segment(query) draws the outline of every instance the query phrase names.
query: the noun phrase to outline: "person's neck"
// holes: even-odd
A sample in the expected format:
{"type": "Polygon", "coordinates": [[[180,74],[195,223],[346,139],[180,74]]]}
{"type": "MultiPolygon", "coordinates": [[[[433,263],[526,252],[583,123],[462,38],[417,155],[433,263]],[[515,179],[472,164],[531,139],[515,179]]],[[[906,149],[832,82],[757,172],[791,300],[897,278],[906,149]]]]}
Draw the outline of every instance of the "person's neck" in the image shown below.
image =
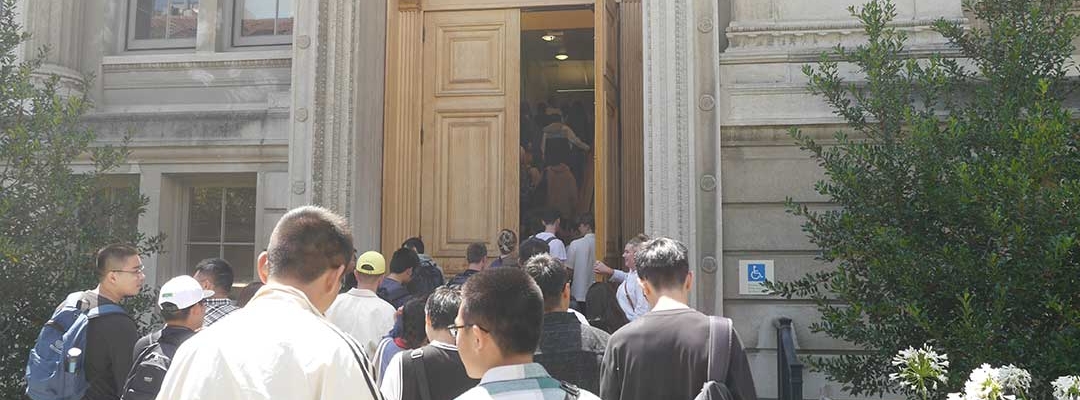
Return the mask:
{"type": "MultiPolygon", "coordinates": [[[[669,300],[677,302],[684,305],[689,305],[689,293],[681,290],[671,290],[669,291],[661,291],[657,293],[657,303],[659,303],[661,299],[666,298],[669,300]]],[[[650,306],[655,307],[656,303],[650,306]]]]}
{"type": "Polygon", "coordinates": [[[483,265],[480,263],[469,263],[467,269],[476,271],[480,271],[483,269],[483,265]]]}
{"type": "Polygon", "coordinates": [[[385,279],[393,280],[394,281],[400,284],[404,282],[404,281],[401,276],[402,275],[392,273],[388,275],[387,275],[385,279]]]}
{"type": "Polygon", "coordinates": [[[524,354],[519,354],[504,356],[504,358],[495,361],[495,363],[488,370],[498,367],[518,365],[534,363],[533,353],[526,353],[524,354]]]}
{"type": "Polygon", "coordinates": [[[187,329],[191,331],[195,331],[203,326],[203,321],[199,320],[197,325],[191,322],[182,321],[170,322],[166,322],[166,328],[170,327],[175,328],[182,328],[187,329]]]}
{"type": "Polygon", "coordinates": [[[547,308],[544,310],[544,314],[560,313],[564,313],[568,312],[569,308],[570,307],[565,307],[559,306],[561,307],[547,308]]]}
{"type": "Polygon", "coordinates": [[[216,289],[215,290],[215,294],[211,297],[214,299],[228,299],[230,294],[226,291],[220,291],[216,289]],[[224,293],[222,294],[217,294],[219,293],[224,293]]]}
{"type": "Polygon", "coordinates": [[[376,284],[370,284],[358,283],[356,287],[356,289],[363,290],[367,290],[372,292],[376,292],[378,289],[378,285],[376,284]]]}
{"type": "Polygon", "coordinates": [[[431,341],[437,341],[448,344],[452,344],[452,346],[456,342],[448,330],[444,329],[432,329],[428,339],[431,341]]]}
{"type": "Polygon", "coordinates": [[[277,284],[291,287],[303,292],[307,299],[319,312],[324,314],[336,297],[336,291],[325,293],[316,287],[316,283],[321,277],[309,283],[299,282],[298,280],[271,276],[267,280],[267,284],[277,284]]]}
{"type": "Polygon", "coordinates": [[[93,290],[100,296],[105,298],[114,303],[118,303],[122,300],[124,296],[120,293],[107,285],[102,284],[98,283],[100,284],[93,290]]]}
{"type": "Polygon", "coordinates": [[[554,234],[558,231],[557,227],[553,226],[545,226],[545,231],[543,232],[548,233],[554,234]]]}

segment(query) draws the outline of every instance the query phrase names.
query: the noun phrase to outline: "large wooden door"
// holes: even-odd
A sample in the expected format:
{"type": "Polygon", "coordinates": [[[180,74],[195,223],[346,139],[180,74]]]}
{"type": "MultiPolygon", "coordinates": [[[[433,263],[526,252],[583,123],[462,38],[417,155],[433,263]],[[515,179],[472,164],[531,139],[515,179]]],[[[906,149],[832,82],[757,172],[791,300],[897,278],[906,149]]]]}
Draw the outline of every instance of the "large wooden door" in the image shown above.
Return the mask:
{"type": "Polygon", "coordinates": [[[597,259],[603,259],[609,266],[621,266],[621,225],[619,173],[619,87],[619,67],[618,46],[619,32],[618,5],[616,0],[596,0],[594,15],[595,19],[595,107],[596,125],[595,129],[596,155],[595,175],[596,189],[595,197],[596,239],[597,259]]]}
{"type": "Polygon", "coordinates": [[[449,275],[463,269],[466,247],[473,242],[488,242],[489,254],[498,254],[495,237],[501,228],[518,229],[518,141],[520,81],[520,12],[516,9],[500,10],[428,12],[424,14],[422,158],[415,161],[422,164],[421,209],[421,233],[429,254],[436,258],[449,275]]]}

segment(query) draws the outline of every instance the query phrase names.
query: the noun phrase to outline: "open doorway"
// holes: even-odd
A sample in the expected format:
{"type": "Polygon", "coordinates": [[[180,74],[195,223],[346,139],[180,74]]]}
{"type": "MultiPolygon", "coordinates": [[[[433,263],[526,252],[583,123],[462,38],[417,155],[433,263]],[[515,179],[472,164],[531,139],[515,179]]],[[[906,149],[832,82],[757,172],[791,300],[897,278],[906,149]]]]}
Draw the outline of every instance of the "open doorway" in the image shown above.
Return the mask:
{"type": "Polygon", "coordinates": [[[563,221],[558,237],[568,243],[578,236],[571,221],[595,212],[595,184],[594,179],[596,146],[595,135],[595,83],[594,15],[591,9],[524,11],[521,18],[521,31],[520,178],[520,230],[523,238],[543,230],[538,214],[547,209],[557,210],[563,221]]]}

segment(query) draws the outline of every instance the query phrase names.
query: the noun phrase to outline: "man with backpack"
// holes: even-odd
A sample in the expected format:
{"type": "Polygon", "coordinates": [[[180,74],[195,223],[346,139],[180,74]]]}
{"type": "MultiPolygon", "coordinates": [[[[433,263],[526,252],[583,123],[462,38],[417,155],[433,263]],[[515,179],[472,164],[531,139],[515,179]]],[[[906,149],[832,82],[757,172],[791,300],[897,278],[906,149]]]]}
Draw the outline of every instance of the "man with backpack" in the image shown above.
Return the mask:
{"type": "Polygon", "coordinates": [[[96,254],[96,273],[99,284],[94,290],[72,293],[57,308],[53,315],[43,328],[29,357],[27,368],[27,395],[33,399],[62,399],[117,400],[132,363],[132,348],[138,337],[135,323],[118,304],[125,297],[137,295],[144,281],[143,267],[137,248],[124,244],[113,244],[100,249],[96,254]]]}
{"type": "Polygon", "coordinates": [[[429,344],[421,348],[395,354],[391,360],[382,379],[381,388],[386,400],[452,400],[480,382],[469,377],[466,373],[453,338],[446,327],[452,325],[461,302],[460,288],[452,285],[438,287],[427,300],[425,308],[426,320],[426,330],[429,344]]]}
{"type": "MultiPolygon", "coordinates": [[[[543,242],[548,245],[549,253],[555,258],[564,263],[567,262],[568,257],[566,248],[564,243],[555,236],[559,229],[561,220],[559,212],[552,208],[542,211],[540,218],[541,222],[544,226],[544,231],[538,233],[525,240],[525,242],[536,241],[543,242]]],[[[523,248],[527,245],[523,243],[523,248]]]]}
{"type": "Polygon", "coordinates": [[[416,298],[424,298],[434,291],[437,287],[441,286],[445,283],[444,272],[431,256],[425,253],[425,245],[420,237],[412,237],[402,242],[402,247],[413,250],[418,256],[419,262],[413,271],[410,279],[406,285],[412,296],[416,298]]]}
{"type": "Polygon", "coordinates": [[[757,400],[749,364],[738,335],[727,318],[707,316],[687,306],[693,279],[689,266],[686,247],[681,242],[666,238],[657,238],[643,243],[635,256],[638,274],[652,310],[612,334],[604,356],[600,387],[601,397],[606,400],[669,399],[691,399],[700,394],[705,384],[709,382],[709,399],[740,400],[757,400]],[[712,397],[713,389],[723,393],[712,397]]]}
{"type": "Polygon", "coordinates": [[[134,357],[132,369],[127,378],[121,400],[147,400],[154,399],[160,390],[163,379],[179,346],[203,327],[206,308],[204,300],[214,296],[214,291],[204,289],[196,279],[186,275],[173,278],[164,284],[159,291],[158,303],[165,326],[161,329],[139,339],[134,346],[134,357]]]}

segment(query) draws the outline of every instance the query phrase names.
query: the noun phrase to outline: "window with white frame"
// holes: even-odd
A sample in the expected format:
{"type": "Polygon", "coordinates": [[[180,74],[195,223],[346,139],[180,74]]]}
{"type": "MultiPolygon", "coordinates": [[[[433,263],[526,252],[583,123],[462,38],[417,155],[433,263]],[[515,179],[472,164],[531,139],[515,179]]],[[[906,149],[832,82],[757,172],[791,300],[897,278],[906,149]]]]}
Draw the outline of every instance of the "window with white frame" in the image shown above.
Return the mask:
{"type": "Polygon", "coordinates": [[[143,49],[171,49],[194,48],[198,23],[199,7],[199,0],[129,0],[128,49],[136,50],[143,49]]]}
{"type": "Polygon", "coordinates": [[[233,47],[291,44],[292,39],[294,18],[293,13],[294,0],[235,0],[233,15],[233,47]]]}
{"type": "Polygon", "coordinates": [[[232,265],[236,282],[248,282],[255,278],[256,190],[252,181],[252,186],[215,184],[203,186],[192,186],[187,188],[185,196],[186,231],[183,238],[183,264],[189,271],[198,262],[207,258],[223,258],[232,265]]]}

